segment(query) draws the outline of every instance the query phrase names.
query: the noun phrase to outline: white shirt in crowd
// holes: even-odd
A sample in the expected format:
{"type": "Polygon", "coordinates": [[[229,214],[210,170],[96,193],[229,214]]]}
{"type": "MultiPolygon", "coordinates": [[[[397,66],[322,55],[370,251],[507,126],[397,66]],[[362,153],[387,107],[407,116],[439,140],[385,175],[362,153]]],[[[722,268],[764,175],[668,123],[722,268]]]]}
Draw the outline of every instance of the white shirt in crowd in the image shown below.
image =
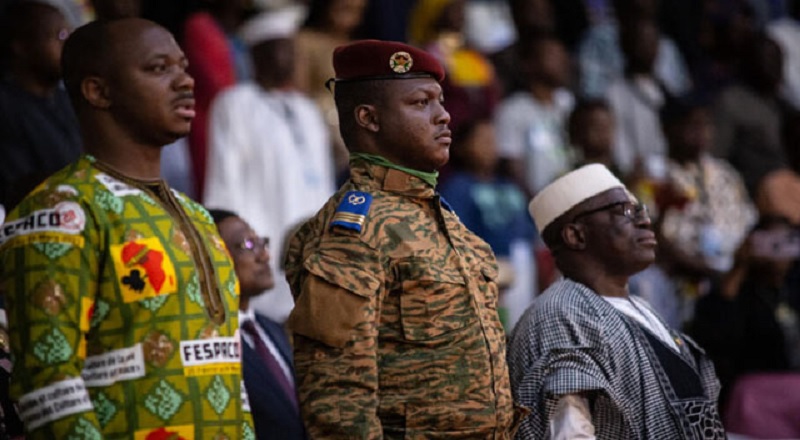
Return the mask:
{"type": "Polygon", "coordinates": [[[281,265],[285,236],[295,226],[318,211],[334,191],[334,178],[329,135],[321,114],[313,102],[298,92],[286,91],[267,91],[252,82],[232,87],[221,93],[212,104],[209,126],[209,156],[204,201],[209,208],[219,208],[231,210],[250,223],[258,234],[271,237],[271,263],[276,285],[268,294],[254,298],[252,302],[254,309],[280,323],[285,321],[293,307],[293,300],[281,265]]]}

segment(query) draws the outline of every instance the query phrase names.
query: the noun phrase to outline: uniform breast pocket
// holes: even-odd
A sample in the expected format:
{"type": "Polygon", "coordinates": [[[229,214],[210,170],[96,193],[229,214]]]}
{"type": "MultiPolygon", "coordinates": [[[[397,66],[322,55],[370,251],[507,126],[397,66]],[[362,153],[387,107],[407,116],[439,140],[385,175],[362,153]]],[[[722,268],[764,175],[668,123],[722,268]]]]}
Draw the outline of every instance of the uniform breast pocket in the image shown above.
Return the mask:
{"type": "Polygon", "coordinates": [[[471,296],[463,277],[457,268],[444,265],[437,265],[426,259],[411,258],[399,262],[397,267],[400,284],[400,305],[401,323],[405,339],[412,341],[425,341],[434,340],[469,325],[477,319],[475,314],[471,296]]]}

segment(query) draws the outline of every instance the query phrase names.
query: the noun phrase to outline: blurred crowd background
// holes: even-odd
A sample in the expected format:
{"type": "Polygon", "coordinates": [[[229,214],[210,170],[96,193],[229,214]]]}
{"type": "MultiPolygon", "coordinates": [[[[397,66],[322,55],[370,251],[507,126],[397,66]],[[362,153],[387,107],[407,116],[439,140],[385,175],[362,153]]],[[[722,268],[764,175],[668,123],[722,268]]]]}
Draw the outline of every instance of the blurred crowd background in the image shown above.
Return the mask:
{"type": "MultiPolygon", "coordinates": [[[[325,83],[333,76],[332,49],[354,39],[371,38],[409,42],[437,55],[448,73],[443,86],[454,138],[450,164],[440,172],[439,190],[467,226],[490,243],[501,263],[504,322],[510,330],[529,302],[559,276],[525,209],[532,195],[566,171],[587,163],[602,162],[626,182],[637,198],[648,205],[660,244],[658,263],[633,279],[630,291],[649,300],[672,326],[688,330],[712,356],[725,390],[722,403],[732,432],[753,433],[737,403],[753,396],[767,398],[757,406],[768,419],[778,386],[760,384],[751,374],[769,372],[796,388],[800,356],[800,234],[800,0],[276,0],[0,0],[1,65],[0,98],[0,218],[42,179],[81,155],[80,131],[60,80],[60,49],[72,29],[94,19],[139,16],[156,21],[172,31],[185,52],[195,81],[196,116],[190,136],[164,149],[163,174],[171,185],[210,207],[236,210],[279,250],[293,227],[316,211],[347,175],[348,157],[340,136],[333,97],[325,83]]],[[[277,258],[272,258],[279,285],[254,306],[279,322],[287,317],[293,303],[277,258]]]]}

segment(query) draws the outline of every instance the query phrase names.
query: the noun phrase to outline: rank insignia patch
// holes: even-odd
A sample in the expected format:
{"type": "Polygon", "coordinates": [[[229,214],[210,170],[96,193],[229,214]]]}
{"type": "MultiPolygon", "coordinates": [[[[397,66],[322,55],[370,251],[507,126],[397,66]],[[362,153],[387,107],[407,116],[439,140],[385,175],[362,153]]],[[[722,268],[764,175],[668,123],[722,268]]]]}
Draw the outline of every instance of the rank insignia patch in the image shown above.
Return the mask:
{"type": "Polygon", "coordinates": [[[110,246],[116,273],[124,301],[129,302],[138,301],[143,299],[176,292],[176,282],[174,266],[166,253],[162,244],[158,238],[154,237],[130,241],[123,244],[110,246]]]}
{"type": "Polygon", "coordinates": [[[361,232],[364,223],[372,201],[372,196],[368,193],[356,191],[350,191],[345,194],[336,211],[331,222],[331,227],[336,226],[361,232]]]}
{"type": "Polygon", "coordinates": [[[396,73],[408,73],[413,65],[413,59],[409,53],[404,51],[399,51],[391,55],[389,63],[392,70],[396,73]]]}

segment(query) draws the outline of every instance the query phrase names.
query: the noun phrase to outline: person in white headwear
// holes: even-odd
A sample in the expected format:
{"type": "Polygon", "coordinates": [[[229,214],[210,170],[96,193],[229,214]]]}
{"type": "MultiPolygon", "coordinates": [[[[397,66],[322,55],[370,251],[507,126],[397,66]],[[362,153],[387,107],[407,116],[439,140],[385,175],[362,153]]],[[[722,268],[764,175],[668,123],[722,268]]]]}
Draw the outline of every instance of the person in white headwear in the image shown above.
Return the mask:
{"type": "MultiPolygon", "coordinates": [[[[265,12],[244,25],[239,35],[250,46],[255,70],[254,82],[234,86],[217,97],[213,103],[210,118],[209,155],[204,200],[206,206],[234,211],[248,219],[259,236],[270,236],[273,249],[282,249],[285,236],[291,228],[317,211],[334,191],[334,178],[329,135],[322,116],[312,101],[294,88],[292,83],[294,63],[294,37],[302,15],[302,8],[287,7],[278,10],[265,12]]],[[[283,323],[294,305],[282,268],[277,264],[282,258],[273,258],[271,263],[276,282],[274,290],[253,300],[252,307],[278,323],[283,323]]]]}
{"type": "Polygon", "coordinates": [[[578,169],[558,179],[542,190],[530,204],[530,211],[563,276],[534,301],[515,328],[509,340],[508,361],[514,401],[534,410],[523,420],[517,439],[725,439],[717,407],[719,385],[713,366],[702,350],[687,336],[669,327],[645,301],[628,294],[628,278],[654,262],[657,244],[646,207],[638,203],[619,180],[604,165],[592,164],[578,169]]]}

